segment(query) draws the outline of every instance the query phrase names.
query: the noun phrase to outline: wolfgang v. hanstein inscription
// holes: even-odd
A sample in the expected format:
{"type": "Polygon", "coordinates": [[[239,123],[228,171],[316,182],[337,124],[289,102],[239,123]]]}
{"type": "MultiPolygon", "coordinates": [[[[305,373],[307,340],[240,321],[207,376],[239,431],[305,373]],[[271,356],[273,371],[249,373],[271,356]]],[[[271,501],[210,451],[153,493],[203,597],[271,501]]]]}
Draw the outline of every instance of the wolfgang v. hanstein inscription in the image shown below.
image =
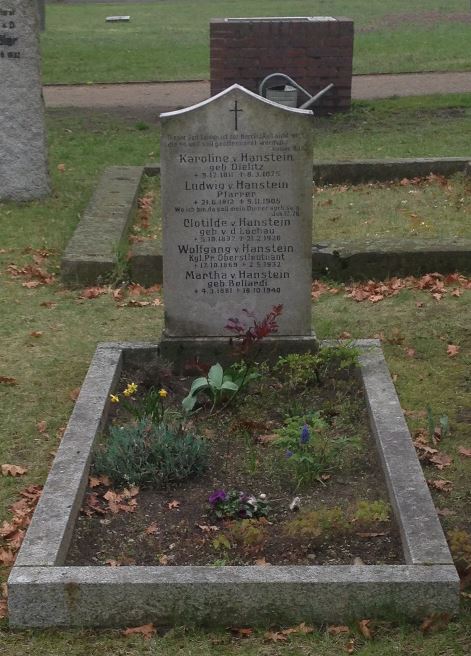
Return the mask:
{"type": "Polygon", "coordinates": [[[261,98],[237,84],[211,99],[184,110],[162,114],[161,160],[162,176],[164,290],[166,311],[165,332],[168,337],[216,337],[230,334],[224,329],[230,316],[241,316],[242,308],[262,317],[275,305],[284,305],[279,330],[279,336],[307,336],[311,334],[310,290],[311,280],[312,167],[311,112],[283,107],[261,98]]]}

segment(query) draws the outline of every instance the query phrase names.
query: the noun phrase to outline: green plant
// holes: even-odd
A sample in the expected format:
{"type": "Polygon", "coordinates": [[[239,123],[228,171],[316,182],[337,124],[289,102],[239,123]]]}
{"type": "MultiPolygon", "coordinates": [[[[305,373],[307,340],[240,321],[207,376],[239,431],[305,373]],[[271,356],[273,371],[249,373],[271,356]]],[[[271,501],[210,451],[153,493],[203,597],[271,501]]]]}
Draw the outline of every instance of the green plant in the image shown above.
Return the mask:
{"type": "Polygon", "coordinates": [[[280,447],[284,449],[284,456],[294,472],[297,488],[311,483],[316,480],[321,480],[322,475],[333,470],[340,462],[343,453],[347,445],[358,447],[358,440],[353,438],[340,438],[332,439],[327,432],[327,423],[321,417],[319,412],[313,412],[303,416],[290,417],[286,419],[283,427],[274,431],[279,437],[271,443],[275,447],[280,447]]]}
{"type": "Polygon", "coordinates": [[[267,522],[266,518],[255,519],[244,519],[237,521],[231,522],[225,530],[225,534],[231,544],[239,546],[244,552],[253,554],[260,551],[267,538],[267,532],[266,528],[267,522]]]}
{"type": "Polygon", "coordinates": [[[436,438],[438,433],[439,439],[445,439],[449,433],[449,421],[447,415],[441,415],[438,420],[438,425],[437,423],[430,405],[427,405],[427,420],[429,437],[432,441],[436,438]]]}
{"type": "Polygon", "coordinates": [[[450,530],[447,534],[450,550],[455,564],[460,573],[465,574],[469,573],[471,570],[471,534],[463,530],[450,530]]]}
{"type": "Polygon", "coordinates": [[[291,354],[279,358],[275,366],[275,370],[280,372],[285,378],[286,384],[293,390],[304,387],[314,383],[322,384],[327,372],[333,368],[342,369],[358,365],[359,350],[350,343],[346,345],[339,345],[320,349],[317,353],[291,354]]]}
{"type": "Polygon", "coordinates": [[[217,489],[210,495],[208,500],[211,508],[211,512],[219,519],[234,519],[266,517],[269,511],[266,495],[262,494],[257,497],[245,493],[241,491],[232,490],[228,492],[221,489],[217,489]]]}
{"type": "Polygon", "coordinates": [[[197,378],[193,381],[188,395],[182,400],[182,406],[186,413],[192,412],[197,401],[198,394],[202,392],[207,393],[212,402],[210,414],[214,411],[215,407],[220,404],[223,400],[227,399],[227,395],[231,393],[229,401],[252,380],[259,376],[256,372],[248,373],[243,363],[236,366],[234,365],[225,372],[219,362],[210,368],[207,376],[202,376],[197,378]]]}
{"type": "Polygon", "coordinates": [[[343,534],[349,530],[349,524],[341,507],[336,506],[331,508],[321,508],[317,510],[307,509],[300,511],[295,518],[283,524],[283,530],[289,537],[306,537],[312,539],[339,534],[343,534]]]}
{"type": "Polygon", "coordinates": [[[358,502],[352,521],[368,526],[378,522],[386,522],[389,520],[390,512],[390,506],[388,503],[381,500],[369,501],[364,500],[358,502]]]}
{"type": "Polygon", "coordinates": [[[161,423],[168,423],[168,420],[171,415],[180,416],[177,412],[168,410],[165,405],[168,395],[168,391],[163,388],[157,389],[153,387],[143,393],[142,397],[137,397],[138,385],[132,381],[123,390],[121,394],[111,394],[110,399],[112,403],[120,405],[139,421],[146,419],[151,422],[156,424],[161,423]]]}
{"type": "Polygon", "coordinates": [[[146,419],[142,419],[138,422],[120,427],[112,426],[106,443],[96,454],[94,468],[97,473],[107,475],[116,486],[136,485],[143,487],[164,488],[170,485],[200,474],[206,469],[207,459],[207,446],[205,441],[198,437],[180,430],[172,430],[167,425],[151,423],[146,419]]]}

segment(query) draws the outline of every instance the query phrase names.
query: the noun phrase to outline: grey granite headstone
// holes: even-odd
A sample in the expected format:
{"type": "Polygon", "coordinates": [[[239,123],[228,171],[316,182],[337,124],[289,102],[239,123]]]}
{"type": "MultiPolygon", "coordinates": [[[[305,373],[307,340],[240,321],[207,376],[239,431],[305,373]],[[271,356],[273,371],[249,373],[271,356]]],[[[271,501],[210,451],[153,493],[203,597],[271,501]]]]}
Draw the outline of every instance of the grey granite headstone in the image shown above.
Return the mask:
{"type": "Polygon", "coordinates": [[[163,274],[165,301],[165,334],[170,337],[222,337],[230,334],[225,327],[230,317],[244,318],[243,309],[253,313],[260,321],[274,305],[284,305],[277,334],[281,336],[311,336],[311,237],[312,215],[312,153],[310,111],[286,108],[262,98],[238,85],[234,85],[216,96],[190,108],[161,115],[162,125],[161,148],[163,239],[163,274]]]}
{"type": "Polygon", "coordinates": [[[49,191],[44,115],[40,70],[40,59],[38,38],[39,30],[37,4],[31,0],[0,0],[0,196],[0,200],[29,200],[45,196],[49,191]]]}

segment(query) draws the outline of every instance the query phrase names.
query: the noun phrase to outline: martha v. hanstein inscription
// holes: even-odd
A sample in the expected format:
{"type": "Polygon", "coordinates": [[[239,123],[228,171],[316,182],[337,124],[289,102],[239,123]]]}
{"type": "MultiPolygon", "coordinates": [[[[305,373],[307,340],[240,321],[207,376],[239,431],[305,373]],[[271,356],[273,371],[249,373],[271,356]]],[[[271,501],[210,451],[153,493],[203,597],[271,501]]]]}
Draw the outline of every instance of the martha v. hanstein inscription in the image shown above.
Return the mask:
{"type": "Polygon", "coordinates": [[[311,296],[312,154],[310,111],[286,108],[262,98],[236,84],[206,101],[186,109],[161,115],[162,125],[161,147],[164,291],[165,295],[165,334],[171,337],[211,337],[229,335],[225,327],[230,317],[243,317],[242,310],[246,309],[262,319],[274,305],[283,305],[278,334],[289,336],[311,336],[311,296]]]}
{"type": "Polygon", "coordinates": [[[40,72],[39,35],[38,15],[36,3],[31,0],[0,0],[0,199],[29,200],[42,197],[49,192],[44,114],[40,72]]]}

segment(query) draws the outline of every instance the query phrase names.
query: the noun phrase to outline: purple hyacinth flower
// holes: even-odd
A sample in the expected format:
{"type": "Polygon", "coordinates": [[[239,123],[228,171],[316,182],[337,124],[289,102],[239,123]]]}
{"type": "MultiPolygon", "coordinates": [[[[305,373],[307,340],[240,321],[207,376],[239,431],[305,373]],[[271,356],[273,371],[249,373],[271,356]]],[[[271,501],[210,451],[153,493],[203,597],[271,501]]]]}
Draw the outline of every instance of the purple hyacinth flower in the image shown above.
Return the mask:
{"type": "Polygon", "coordinates": [[[285,453],[285,457],[287,458],[291,458],[293,455],[293,451],[288,449],[287,449],[285,453]]]}
{"type": "Polygon", "coordinates": [[[309,442],[310,438],[310,434],[308,425],[306,424],[305,423],[301,431],[300,442],[301,444],[305,444],[309,442]]]}
{"type": "Polygon", "coordinates": [[[227,500],[227,494],[224,490],[220,489],[216,490],[210,495],[208,500],[211,505],[214,506],[219,502],[223,502],[227,500]]]}

